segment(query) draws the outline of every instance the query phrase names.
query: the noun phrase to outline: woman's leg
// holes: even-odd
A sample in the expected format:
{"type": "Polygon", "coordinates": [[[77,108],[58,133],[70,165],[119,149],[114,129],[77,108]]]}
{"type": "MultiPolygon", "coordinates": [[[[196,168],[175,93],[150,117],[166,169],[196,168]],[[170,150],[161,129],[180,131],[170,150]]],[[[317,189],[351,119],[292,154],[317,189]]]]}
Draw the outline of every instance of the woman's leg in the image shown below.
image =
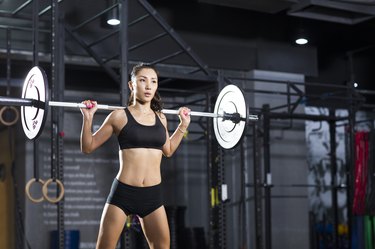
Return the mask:
{"type": "Polygon", "coordinates": [[[167,217],[164,206],[162,206],[156,210],[142,219],[140,219],[143,230],[146,238],[151,249],[170,249],[170,234],[168,222],[167,217]]]}
{"type": "Polygon", "coordinates": [[[96,249],[115,249],[121,233],[124,227],[127,217],[123,210],[122,210],[116,206],[106,203],[102,214],[97,242],[96,249]]]}

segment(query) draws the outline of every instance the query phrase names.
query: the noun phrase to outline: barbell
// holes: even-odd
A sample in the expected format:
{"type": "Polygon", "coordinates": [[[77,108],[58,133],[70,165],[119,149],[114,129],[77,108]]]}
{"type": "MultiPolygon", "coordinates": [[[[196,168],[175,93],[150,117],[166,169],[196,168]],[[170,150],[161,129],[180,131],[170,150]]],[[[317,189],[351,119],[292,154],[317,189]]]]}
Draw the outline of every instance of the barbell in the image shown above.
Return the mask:
{"type": "MultiPolygon", "coordinates": [[[[9,106],[21,106],[21,117],[23,130],[26,136],[30,139],[36,139],[42,133],[47,117],[49,107],[87,108],[84,104],[80,103],[61,102],[55,101],[49,101],[48,94],[48,83],[46,75],[42,68],[35,66],[28,73],[24,81],[21,98],[17,98],[0,96],[0,105],[9,106]]],[[[249,116],[243,92],[236,85],[226,85],[220,92],[215,103],[214,113],[193,111],[189,113],[192,116],[196,116],[213,118],[213,125],[216,138],[220,146],[226,149],[230,149],[236,146],[242,138],[245,132],[247,121],[254,121],[258,120],[258,115],[250,115],[249,116]]],[[[123,109],[127,107],[98,104],[98,109],[111,110],[123,109]]],[[[178,110],[162,109],[163,114],[178,114],[178,110]]]]}

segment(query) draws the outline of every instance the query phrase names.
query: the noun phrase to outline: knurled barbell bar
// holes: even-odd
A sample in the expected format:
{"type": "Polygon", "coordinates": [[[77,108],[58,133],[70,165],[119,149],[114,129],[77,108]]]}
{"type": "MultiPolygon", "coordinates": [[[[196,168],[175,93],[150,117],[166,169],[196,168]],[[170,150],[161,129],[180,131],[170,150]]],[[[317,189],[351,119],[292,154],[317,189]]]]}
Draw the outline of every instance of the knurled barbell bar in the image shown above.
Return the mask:
{"type": "MultiPolygon", "coordinates": [[[[52,101],[48,101],[48,85],[47,78],[44,72],[41,68],[36,66],[31,69],[26,77],[23,85],[22,98],[13,98],[0,96],[0,105],[15,106],[21,106],[21,117],[23,129],[26,135],[30,139],[35,139],[40,135],[44,127],[49,106],[60,107],[85,108],[86,106],[81,103],[76,103],[52,101]]],[[[197,116],[213,118],[215,136],[219,144],[226,149],[230,149],[236,146],[243,136],[247,121],[254,121],[258,120],[258,115],[248,115],[247,107],[243,93],[236,85],[228,85],[223,88],[219,94],[215,104],[214,113],[192,111],[188,114],[192,116],[197,116]]],[[[123,109],[126,107],[118,106],[114,106],[98,104],[98,109],[111,110],[123,109]]],[[[163,114],[178,114],[178,110],[162,109],[163,114]]]]}

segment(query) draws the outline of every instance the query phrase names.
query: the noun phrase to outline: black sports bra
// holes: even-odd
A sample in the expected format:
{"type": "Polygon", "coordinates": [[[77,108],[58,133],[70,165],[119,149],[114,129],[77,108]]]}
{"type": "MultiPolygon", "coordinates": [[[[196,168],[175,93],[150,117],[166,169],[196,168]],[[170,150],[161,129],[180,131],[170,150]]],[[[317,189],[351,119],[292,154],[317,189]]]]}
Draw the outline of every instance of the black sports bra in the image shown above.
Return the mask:
{"type": "Polygon", "coordinates": [[[153,148],[161,150],[166,140],[166,131],[164,126],[161,122],[159,118],[155,112],[155,124],[150,126],[141,124],[136,121],[130,112],[127,108],[124,108],[128,120],[126,125],[123,127],[118,136],[118,140],[119,146],[121,150],[125,149],[134,148],[153,148]]]}

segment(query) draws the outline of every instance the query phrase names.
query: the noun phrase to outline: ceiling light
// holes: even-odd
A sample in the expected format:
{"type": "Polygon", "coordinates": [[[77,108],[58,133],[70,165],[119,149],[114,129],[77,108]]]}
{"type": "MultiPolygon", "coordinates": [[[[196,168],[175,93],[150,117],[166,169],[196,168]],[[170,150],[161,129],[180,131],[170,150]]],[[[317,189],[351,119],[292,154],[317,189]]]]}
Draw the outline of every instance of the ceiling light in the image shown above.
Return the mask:
{"type": "MultiPolygon", "coordinates": [[[[107,14],[107,24],[114,26],[118,25],[120,24],[119,11],[118,6],[116,6],[112,8],[107,14]]],[[[115,1],[114,4],[116,3],[115,1]]]]}
{"type": "Polygon", "coordinates": [[[304,28],[302,24],[301,24],[295,29],[294,30],[294,34],[293,36],[295,40],[293,41],[297,44],[300,45],[304,45],[308,43],[309,42],[308,37],[310,37],[310,35],[306,29],[304,28]]]}
{"type": "Polygon", "coordinates": [[[308,40],[305,38],[297,38],[295,41],[296,44],[300,45],[304,45],[308,43],[308,40]]]}
{"type": "Polygon", "coordinates": [[[110,18],[107,20],[107,24],[114,26],[115,26],[120,24],[120,20],[117,18],[110,18]]]}
{"type": "Polygon", "coordinates": [[[354,82],[353,84],[354,88],[356,88],[360,85],[358,83],[354,82]]]}

